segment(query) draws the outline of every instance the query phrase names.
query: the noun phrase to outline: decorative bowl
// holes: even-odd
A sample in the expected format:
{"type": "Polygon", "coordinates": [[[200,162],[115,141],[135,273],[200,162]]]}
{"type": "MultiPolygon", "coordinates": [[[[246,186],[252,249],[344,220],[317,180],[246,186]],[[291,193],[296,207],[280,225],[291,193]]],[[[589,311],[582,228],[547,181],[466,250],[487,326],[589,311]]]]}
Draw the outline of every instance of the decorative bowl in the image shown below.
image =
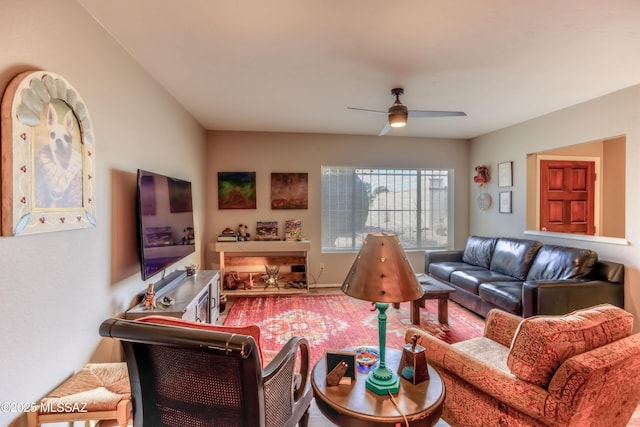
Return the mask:
{"type": "Polygon", "coordinates": [[[174,298],[167,296],[165,296],[159,300],[160,303],[165,306],[169,306],[173,305],[175,301],[174,298]]]}
{"type": "Polygon", "coordinates": [[[378,363],[379,357],[379,352],[377,349],[369,347],[362,347],[356,349],[356,361],[360,367],[369,367],[373,366],[378,363]]]}

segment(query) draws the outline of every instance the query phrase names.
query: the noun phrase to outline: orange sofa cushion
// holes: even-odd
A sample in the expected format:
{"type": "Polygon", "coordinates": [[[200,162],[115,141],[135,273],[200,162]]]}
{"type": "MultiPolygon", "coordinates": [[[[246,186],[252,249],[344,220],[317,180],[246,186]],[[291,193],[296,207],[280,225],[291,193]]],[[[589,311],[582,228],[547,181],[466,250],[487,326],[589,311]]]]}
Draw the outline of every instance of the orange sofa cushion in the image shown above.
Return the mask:
{"type": "Polygon", "coordinates": [[[221,325],[215,325],[204,323],[190,321],[166,316],[153,315],[151,316],[147,316],[137,319],[139,321],[150,323],[192,328],[217,332],[222,332],[243,335],[247,335],[252,337],[256,343],[260,359],[261,367],[263,364],[263,357],[260,340],[260,328],[256,325],[250,325],[242,327],[233,327],[221,325]]]}
{"type": "Polygon", "coordinates": [[[555,372],[564,361],[574,356],[591,350],[631,335],[633,324],[633,315],[619,308],[609,304],[602,304],[590,308],[578,310],[562,316],[536,316],[528,318],[522,321],[514,337],[507,359],[507,365],[512,373],[518,378],[546,388],[549,384],[555,372]]]}

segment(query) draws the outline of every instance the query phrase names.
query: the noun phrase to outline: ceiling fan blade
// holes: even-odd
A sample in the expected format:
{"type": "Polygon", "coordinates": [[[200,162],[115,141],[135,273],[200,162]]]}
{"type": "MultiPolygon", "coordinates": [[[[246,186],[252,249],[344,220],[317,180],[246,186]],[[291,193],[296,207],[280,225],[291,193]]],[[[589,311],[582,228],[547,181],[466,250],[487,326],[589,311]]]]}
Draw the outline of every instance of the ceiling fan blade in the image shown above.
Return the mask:
{"type": "Polygon", "coordinates": [[[382,111],[366,109],[351,107],[347,107],[347,109],[353,110],[360,111],[377,114],[381,114],[388,115],[388,111],[382,111]]]}
{"type": "Polygon", "coordinates": [[[384,127],[380,132],[378,135],[379,136],[383,136],[387,134],[391,129],[391,125],[390,127],[388,120],[384,127]]]}
{"type": "Polygon", "coordinates": [[[447,117],[462,116],[466,116],[466,113],[457,111],[434,111],[412,110],[408,110],[409,117],[447,117]]]}

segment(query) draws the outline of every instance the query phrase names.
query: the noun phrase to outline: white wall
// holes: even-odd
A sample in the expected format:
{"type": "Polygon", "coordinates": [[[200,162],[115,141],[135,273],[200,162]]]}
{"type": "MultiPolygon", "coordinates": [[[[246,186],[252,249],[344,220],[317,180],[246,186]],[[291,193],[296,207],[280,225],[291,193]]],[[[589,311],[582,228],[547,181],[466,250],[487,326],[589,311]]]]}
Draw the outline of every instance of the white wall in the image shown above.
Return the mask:
{"type": "MultiPolygon", "coordinates": [[[[112,284],[111,275],[111,243],[114,223],[130,221],[135,212],[125,207],[119,214],[125,218],[112,218],[112,200],[122,194],[131,194],[130,188],[111,187],[112,173],[119,170],[133,175],[139,167],[193,181],[197,239],[201,243],[204,217],[204,159],[206,135],[203,129],[120,48],[74,0],[7,0],[0,7],[0,88],[2,92],[14,75],[29,69],[43,69],[59,74],[71,83],[83,97],[93,120],[96,150],[96,178],[97,228],[15,237],[0,237],[1,278],[0,283],[0,343],[0,402],[29,402],[38,399],[87,362],[108,359],[115,351],[114,346],[104,345],[98,334],[98,327],[104,319],[125,309],[135,294],[145,288],[138,270],[112,284]]],[[[19,414],[0,413],[0,425],[9,425],[19,414]]],[[[129,254],[136,240],[134,234],[122,246],[129,254]]],[[[201,251],[186,261],[202,262],[201,251]]]]}
{"type": "MultiPolygon", "coordinates": [[[[304,236],[312,241],[309,257],[309,274],[317,278],[319,274],[319,263],[325,263],[325,269],[318,282],[324,284],[342,283],[354,258],[355,254],[321,254],[321,166],[404,167],[419,167],[450,168],[454,170],[455,193],[455,246],[459,247],[464,244],[468,235],[468,209],[470,172],[468,155],[470,142],[465,140],[312,134],[299,134],[236,132],[208,132],[207,173],[207,197],[206,201],[207,225],[205,240],[214,242],[217,236],[225,227],[236,228],[239,223],[247,223],[254,234],[256,221],[275,220],[283,227],[285,219],[301,219],[304,236]],[[219,210],[217,198],[217,171],[256,172],[257,190],[257,210],[219,210]],[[270,195],[270,177],[272,172],[307,172],[309,176],[309,205],[307,210],[271,210],[270,195]]],[[[424,271],[424,251],[408,253],[415,271],[424,271]]],[[[217,254],[208,250],[206,254],[208,267],[218,262],[217,254]]]]}
{"type": "Polygon", "coordinates": [[[513,214],[498,214],[497,203],[488,211],[481,211],[475,207],[475,200],[479,193],[478,185],[473,185],[470,194],[470,230],[472,234],[534,238],[546,243],[594,249],[601,258],[625,264],[625,308],[636,315],[635,330],[640,332],[640,221],[640,194],[637,190],[640,176],[640,85],[630,88],[474,139],[471,143],[471,165],[488,165],[495,174],[498,162],[513,161],[513,188],[498,188],[496,176],[489,185],[488,191],[496,201],[500,190],[513,190],[513,214]],[[563,238],[542,237],[525,235],[526,207],[526,157],[529,153],[586,142],[610,138],[626,135],[626,239],[630,245],[623,246],[605,243],[580,241],[563,238]]]}

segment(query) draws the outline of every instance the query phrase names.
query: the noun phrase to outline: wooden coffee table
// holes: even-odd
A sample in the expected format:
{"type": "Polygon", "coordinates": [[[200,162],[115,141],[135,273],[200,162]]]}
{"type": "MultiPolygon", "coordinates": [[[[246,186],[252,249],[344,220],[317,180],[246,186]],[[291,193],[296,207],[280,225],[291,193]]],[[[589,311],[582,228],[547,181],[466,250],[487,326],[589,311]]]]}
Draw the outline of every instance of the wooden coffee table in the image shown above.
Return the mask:
{"type": "MultiPolygon", "coordinates": [[[[361,368],[357,372],[355,381],[350,384],[330,387],[326,386],[326,367],[324,358],[314,365],[311,381],[317,406],[325,417],[338,426],[369,427],[384,426],[393,427],[398,424],[405,426],[404,419],[388,395],[378,395],[366,389],[365,383],[369,370],[361,368]]],[[[400,409],[408,419],[410,426],[431,427],[440,419],[445,393],[445,386],[440,376],[432,367],[428,365],[430,380],[414,385],[401,377],[399,394],[393,396],[397,402],[400,409]]],[[[386,365],[395,372],[398,367],[402,354],[400,350],[387,348],[385,359],[386,365]]],[[[345,349],[352,350],[356,347],[345,349]]]]}
{"type": "Polygon", "coordinates": [[[436,279],[422,273],[418,278],[421,287],[423,291],[423,296],[419,299],[411,302],[410,313],[411,322],[416,325],[420,325],[420,318],[419,309],[425,307],[425,300],[432,299],[438,299],[438,322],[442,324],[448,324],[448,302],[450,294],[455,292],[454,288],[436,279]]]}

